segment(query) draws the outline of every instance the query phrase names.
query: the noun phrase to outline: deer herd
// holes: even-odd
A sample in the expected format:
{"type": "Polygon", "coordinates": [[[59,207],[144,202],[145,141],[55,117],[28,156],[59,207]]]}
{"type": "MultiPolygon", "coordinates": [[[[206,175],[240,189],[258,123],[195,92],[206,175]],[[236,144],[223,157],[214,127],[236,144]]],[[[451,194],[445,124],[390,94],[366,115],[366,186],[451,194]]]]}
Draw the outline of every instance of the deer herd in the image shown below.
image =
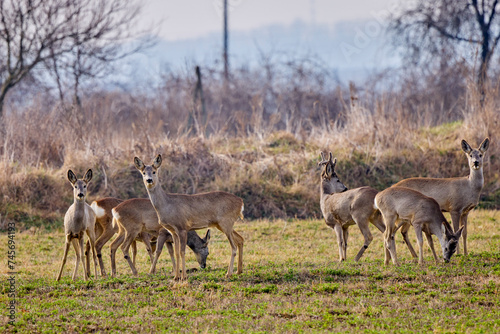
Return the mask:
{"type": "MultiPolygon", "coordinates": [[[[90,168],[81,180],[69,169],[67,176],[73,187],[74,201],[65,214],[64,223],[66,241],[62,262],[57,280],[61,278],[71,242],[77,255],[72,279],[76,277],[81,260],[85,279],[91,277],[90,254],[92,253],[96,278],[98,261],[102,277],[106,275],[101,251],[104,245],[117,233],[116,237],[111,244],[111,276],[116,276],[116,252],[119,246],[133,274],[137,276],[136,261],[136,241],[144,242],[151,262],[150,274],[155,273],[158,259],[165,243],[170,254],[175,280],[186,280],[185,250],[187,245],[194,253],[201,268],[205,268],[210,237],[210,229],[202,239],[194,230],[215,227],[225,234],[231,247],[231,256],[226,277],[232,276],[235,258],[238,254],[236,274],[242,273],[244,238],[233,229],[238,218],[243,219],[244,204],[242,199],[230,193],[219,191],[191,195],[167,193],[162,189],[158,176],[158,171],[162,163],[162,156],[157,154],[151,165],[145,165],[140,158],[134,157],[134,165],[141,174],[150,199],[129,199],[105,198],[86,204],[87,187],[93,176],[90,168]],[[89,237],[84,251],[84,233],[89,237]],[[132,260],[128,253],[132,246],[132,260]]],[[[414,227],[418,246],[418,263],[423,264],[423,231],[436,261],[440,261],[433,244],[432,233],[437,237],[441,246],[444,261],[449,262],[452,255],[459,250],[459,238],[463,239],[463,252],[467,256],[467,214],[477,205],[484,182],[483,173],[483,159],[489,145],[489,138],[486,138],[475,150],[463,139],[461,144],[469,163],[470,172],[469,176],[450,178],[425,178],[421,177],[405,179],[380,192],[367,186],[349,190],[340,180],[335,171],[336,161],[330,152],[328,158],[321,151],[321,162],[320,207],[326,224],[335,231],[339,249],[339,261],[345,261],[349,226],[357,224],[364,238],[364,243],[355,257],[355,261],[359,260],[372,241],[369,223],[373,224],[383,235],[386,266],[392,259],[393,265],[398,265],[395,240],[395,234],[400,229],[404,241],[415,261],[417,255],[408,237],[410,226],[414,227]],[[453,227],[448,222],[442,212],[450,212],[453,227]]]]}

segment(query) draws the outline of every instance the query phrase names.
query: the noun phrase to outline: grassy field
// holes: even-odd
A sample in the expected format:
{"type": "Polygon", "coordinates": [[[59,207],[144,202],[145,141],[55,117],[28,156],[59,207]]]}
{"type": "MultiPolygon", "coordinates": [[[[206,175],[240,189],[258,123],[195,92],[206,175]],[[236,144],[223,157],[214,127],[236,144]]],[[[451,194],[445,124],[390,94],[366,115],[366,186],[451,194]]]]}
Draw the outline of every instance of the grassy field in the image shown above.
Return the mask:
{"type": "MultiPolygon", "coordinates": [[[[212,233],[207,270],[191,272],[187,282],[174,282],[170,273],[171,267],[166,250],[159,265],[159,274],[151,276],[147,274],[149,264],[143,245],[139,245],[139,277],[133,277],[119,249],[117,278],[100,278],[84,282],[80,271],[79,280],[73,282],[70,277],[74,266],[74,253],[70,253],[61,282],[54,282],[62,256],[64,239],[62,231],[47,233],[26,232],[15,235],[17,256],[16,260],[17,316],[15,327],[7,324],[8,284],[4,275],[1,299],[1,332],[185,332],[432,332],[500,333],[500,212],[476,210],[469,217],[469,256],[455,255],[449,264],[435,264],[427,244],[425,250],[426,264],[422,266],[413,263],[400,235],[397,236],[397,250],[403,264],[398,268],[383,265],[382,235],[373,229],[374,240],[359,263],[352,261],[362,242],[361,233],[351,226],[347,262],[337,263],[338,250],[334,233],[321,220],[262,220],[238,222],[234,227],[245,237],[244,260],[244,274],[225,279],[230,250],[228,242],[220,232],[212,233]]],[[[0,235],[0,253],[6,254],[8,241],[7,234],[0,235]]],[[[187,251],[187,268],[198,267],[193,254],[187,251]]],[[[1,273],[7,273],[7,260],[2,256],[1,273]]],[[[105,264],[109,269],[109,256],[105,254],[105,264]]]]}

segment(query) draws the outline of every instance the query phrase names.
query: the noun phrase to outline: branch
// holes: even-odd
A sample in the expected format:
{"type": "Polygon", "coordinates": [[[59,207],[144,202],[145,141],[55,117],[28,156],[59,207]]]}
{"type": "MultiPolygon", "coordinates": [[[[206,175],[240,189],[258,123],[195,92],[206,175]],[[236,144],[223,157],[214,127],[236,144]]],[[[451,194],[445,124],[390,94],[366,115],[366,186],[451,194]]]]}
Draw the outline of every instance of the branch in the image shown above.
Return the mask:
{"type": "Polygon", "coordinates": [[[446,38],[452,39],[458,41],[472,43],[479,44],[482,42],[478,40],[473,38],[468,38],[462,37],[457,34],[453,34],[449,32],[444,28],[438,25],[430,16],[430,15],[426,14],[427,20],[420,23],[425,24],[431,28],[433,28],[446,38]]]}

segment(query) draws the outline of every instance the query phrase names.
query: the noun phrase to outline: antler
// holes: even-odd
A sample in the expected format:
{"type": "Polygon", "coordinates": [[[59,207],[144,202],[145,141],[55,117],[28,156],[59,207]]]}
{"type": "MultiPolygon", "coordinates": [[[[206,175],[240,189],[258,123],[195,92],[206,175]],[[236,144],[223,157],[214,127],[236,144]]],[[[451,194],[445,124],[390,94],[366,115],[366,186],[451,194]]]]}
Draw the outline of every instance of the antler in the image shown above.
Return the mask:
{"type": "Polygon", "coordinates": [[[332,162],[333,157],[331,152],[329,152],[329,159],[327,160],[323,152],[320,152],[322,161],[321,161],[317,164],[320,166],[325,165],[329,163],[332,163],[334,167],[336,163],[336,158],[332,162]]]}

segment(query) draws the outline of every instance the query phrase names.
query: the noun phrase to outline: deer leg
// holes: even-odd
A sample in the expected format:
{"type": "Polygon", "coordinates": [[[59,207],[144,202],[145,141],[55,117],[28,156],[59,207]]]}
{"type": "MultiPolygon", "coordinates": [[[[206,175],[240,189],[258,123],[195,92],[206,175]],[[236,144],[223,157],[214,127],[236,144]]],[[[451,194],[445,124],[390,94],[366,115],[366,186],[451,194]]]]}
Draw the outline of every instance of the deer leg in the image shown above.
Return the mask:
{"type": "Polygon", "coordinates": [[[84,251],[83,248],[83,239],[81,234],[77,240],[76,238],[72,240],[73,246],[75,250],[76,256],[75,264],[75,268],[72,276],[72,280],[75,280],[77,275],[79,265],[81,259],[84,269],[84,277],[86,281],[88,279],[87,274],[85,270],[85,264],[83,258],[84,251]]]}
{"type": "Polygon", "coordinates": [[[178,236],[179,236],[180,244],[180,252],[182,264],[182,274],[181,279],[183,280],[187,279],[186,267],[185,264],[185,251],[187,243],[187,230],[180,230],[178,236]]]}
{"type": "Polygon", "coordinates": [[[135,239],[131,244],[132,252],[132,263],[134,264],[134,268],[136,265],[137,248],[137,243],[135,239]]]}
{"type": "Polygon", "coordinates": [[[115,262],[117,248],[123,243],[125,236],[125,231],[122,229],[120,229],[117,238],[111,243],[110,248],[110,255],[111,267],[112,271],[111,276],[114,277],[116,276],[116,260],[115,262]]]}
{"type": "MultiPolygon", "coordinates": [[[[394,265],[397,266],[399,265],[397,258],[395,242],[395,223],[398,217],[392,215],[388,217],[384,217],[384,221],[386,226],[386,229],[384,233],[384,244],[386,248],[389,252],[392,259],[394,265]]],[[[389,261],[387,257],[387,251],[386,254],[385,264],[387,265],[389,261]]]]}
{"type": "Polygon", "coordinates": [[[364,238],[364,243],[363,245],[360,249],[355,258],[355,261],[359,261],[359,260],[362,256],[372,241],[373,237],[371,233],[368,225],[368,221],[362,221],[364,222],[359,221],[361,222],[356,222],[364,238]]]}
{"type": "MultiPolygon", "coordinates": [[[[457,232],[460,227],[461,213],[456,211],[452,211],[454,212],[450,212],[454,232],[457,232]]],[[[460,250],[459,243],[457,245],[457,251],[456,249],[457,254],[460,254],[460,250]]],[[[462,235],[463,237],[463,232],[462,235]]]]}
{"type": "Polygon", "coordinates": [[[433,241],[431,233],[424,231],[425,234],[428,242],[429,246],[430,247],[433,254],[434,258],[436,262],[436,263],[440,263],[439,258],[438,258],[435,250],[433,241]]]}
{"type": "Polygon", "coordinates": [[[384,233],[385,229],[385,225],[383,221],[382,216],[378,210],[376,210],[371,216],[369,221],[381,232],[384,233]]]}
{"type": "Polygon", "coordinates": [[[131,244],[135,239],[137,235],[135,234],[137,233],[131,233],[127,231],[125,237],[125,239],[121,247],[124,257],[127,261],[128,262],[134,276],[137,276],[137,271],[133,263],[130,258],[129,253],[129,248],[131,244]]]}
{"type": "Polygon", "coordinates": [[[402,224],[401,230],[401,234],[403,237],[403,239],[413,258],[415,263],[417,260],[417,255],[410,241],[408,236],[408,232],[411,226],[411,224],[405,221],[403,222],[402,220],[401,224],[402,224]]]}
{"type": "Polygon", "coordinates": [[[415,223],[414,221],[413,225],[415,230],[419,252],[418,261],[419,265],[423,265],[424,264],[423,247],[422,225],[421,223],[415,223]]]}
{"type": "MultiPolygon", "coordinates": [[[[467,244],[467,228],[468,212],[461,216],[460,227],[462,226],[465,228],[463,228],[461,236],[463,240],[464,255],[466,256],[468,255],[467,244]]],[[[458,230],[454,232],[456,233],[458,230]]]]}
{"type": "Polygon", "coordinates": [[[180,241],[179,236],[177,232],[172,230],[173,231],[169,231],[172,235],[174,242],[174,251],[176,263],[175,264],[175,269],[174,280],[179,280],[180,278],[180,241]]]}
{"type": "MultiPolygon", "coordinates": [[[[92,249],[92,251],[94,267],[95,278],[97,279],[97,274],[98,276],[97,269],[97,260],[95,244],[95,239],[96,241],[95,234],[95,230],[93,229],[87,229],[87,235],[89,239],[90,245],[92,249]]],[[[87,268],[89,268],[88,276],[90,277],[90,264],[89,266],[90,258],[90,252],[91,251],[87,250],[87,268]]]]}
{"type": "Polygon", "coordinates": [[[102,249],[105,244],[110,240],[115,233],[116,232],[112,228],[108,228],[103,231],[103,232],[98,238],[95,244],[96,254],[97,252],[97,257],[99,262],[99,266],[101,271],[101,276],[106,277],[106,273],[102,257],[102,249]]]}
{"type": "MultiPolygon", "coordinates": [[[[150,258],[150,262],[152,265],[153,261],[153,257],[151,243],[151,236],[146,232],[142,232],[140,235],[142,240],[146,247],[146,249],[150,258]]],[[[134,265],[135,267],[135,262],[134,265]]],[[[135,243],[135,240],[134,241],[135,243]]]]}
{"type": "MultiPolygon", "coordinates": [[[[156,245],[156,249],[155,256],[152,262],[149,274],[154,274],[156,270],[156,265],[158,260],[160,256],[164,245],[167,239],[170,235],[167,231],[163,232],[163,229],[159,234],[156,245]]],[[[173,265],[173,269],[175,266],[175,261],[173,253],[173,249],[172,245],[169,241],[167,244],[168,251],[170,255],[173,265]]]]}
{"type": "Polygon", "coordinates": [[[345,260],[345,258],[343,252],[343,231],[341,225],[336,223],[334,227],[334,230],[336,234],[337,238],[338,245],[339,249],[339,262],[341,262],[345,260]]]}
{"type": "Polygon", "coordinates": [[[344,261],[347,257],[347,252],[348,238],[349,234],[348,229],[349,226],[347,225],[345,226],[343,226],[343,249],[344,261]]]}
{"type": "Polygon", "coordinates": [[[237,274],[241,274],[242,273],[243,259],[243,252],[244,238],[239,234],[235,231],[233,230],[232,235],[233,233],[233,238],[235,241],[237,245],[238,249],[238,261],[237,274]]]}
{"type": "Polygon", "coordinates": [[[56,281],[59,281],[61,277],[65,263],[66,263],[67,256],[71,241],[69,235],[66,236],[65,248],[63,257],[62,262],[59,273],[57,277],[56,281]]]}
{"type": "MultiPolygon", "coordinates": [[[[90,277],[91,273],[90,266],[90,247],[91,249],[90,241],[90,237],[89,240],[87,240],[85,247],[85,253],[84,253],[86,261],[85,262],[83,266],[84,267],[83,270],[86,271],[88,277],[90,277]]],[[[82,261],[83,263],[83,260],[82,261]]]]}

